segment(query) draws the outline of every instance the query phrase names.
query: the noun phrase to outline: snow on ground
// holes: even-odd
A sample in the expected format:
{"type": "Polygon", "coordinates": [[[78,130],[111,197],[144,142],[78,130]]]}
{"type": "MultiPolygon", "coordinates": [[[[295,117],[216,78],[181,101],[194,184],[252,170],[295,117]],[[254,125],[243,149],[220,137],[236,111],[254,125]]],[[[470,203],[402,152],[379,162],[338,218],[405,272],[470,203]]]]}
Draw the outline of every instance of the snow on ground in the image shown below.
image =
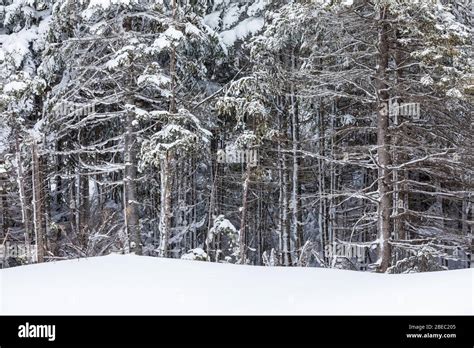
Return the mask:
{"type": "Polygon", "coordinates": [[[474,269],[415,274],[395,275],[367,273],[329,269],[244,266],[172,259],[163,259],[130,255],[109,255],[109,256],[32,265],[0,270],[0,315],[41,314],[169,314],[298,314],[321,315],[343,314],[356,315],[473,315],[473,289],[474,269]]]}

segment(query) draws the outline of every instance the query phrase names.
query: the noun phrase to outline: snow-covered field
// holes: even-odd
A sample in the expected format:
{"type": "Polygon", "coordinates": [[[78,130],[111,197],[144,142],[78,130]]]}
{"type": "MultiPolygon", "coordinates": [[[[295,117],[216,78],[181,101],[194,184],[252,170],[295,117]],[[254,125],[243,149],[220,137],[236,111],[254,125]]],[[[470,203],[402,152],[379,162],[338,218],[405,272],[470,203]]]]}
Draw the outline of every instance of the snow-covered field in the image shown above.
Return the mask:
{"type": "Polygon", "coordinates": [[[33,265],[0,270],[0,313],[5,315],[28,314],[189,314],[199,315],[212,314],[297,314],[320,315],[345,314],[352,315],[473,315],[473,293],[474,269],[416,274],[398,275],[377,274],[338,270],[309,268],[256,267],[182,260],[152,258],[132,255],[111,255],[109,256],[33,265]]]}

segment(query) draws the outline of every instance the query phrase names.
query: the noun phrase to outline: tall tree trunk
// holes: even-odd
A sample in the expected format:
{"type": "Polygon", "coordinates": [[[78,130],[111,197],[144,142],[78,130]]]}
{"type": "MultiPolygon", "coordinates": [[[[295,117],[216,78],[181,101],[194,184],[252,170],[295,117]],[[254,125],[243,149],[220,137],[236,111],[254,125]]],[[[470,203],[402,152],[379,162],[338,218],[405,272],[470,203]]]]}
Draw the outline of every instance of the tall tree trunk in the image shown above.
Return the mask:
{"type": "MultiPolygon", "coordinates": [[[[291,225],[291,239],[295,241],[297,252],[294,259],[295,260],[303,245],[302,229],[301,229],[299,217],[299,193],[300,189],[299,184],[299,159],[298,155],[299,149],[299,126],[297,106],[297,100],[296,100],[294,83],[292,81],[290,89],[291,111],[292,151],[293,162],[292,165],[292,178],[291,209],[292,220],[291,225]]],[[[292,68],[295,69],[295,61],[294,52],[292,52],[292,68]]]]}
{"type": "Polygon", "coordinates": [[[463,198],[462,205],[461,220],[462,228],[461,226],[463,236],[467,236],[469,232],[469,225],[468,225],[470,206],[471,208],[472,203],[470,199],[471,193],[467,194],[465,194],[463,198]]]}
{"type": "Polygon", "coordinates": [[[23,166],[21,156],[21,152],[19,138],[17,133],[15,140],[16,153],[17,171],[17,182],[19,190],[20,201],[21,209],[22,222],[24,226],[24,237],[28,255],[27,256],[29,259],[31,256],[30,250],[31,238],[31,223],[30,210],[27,203],[26,192],[26,180],[24,176],[23,166]]]}
{"type": "Polygon", "coordinates": [[[136,139],[134,139],[134,128],[135,115],[131,110],[127,114],[125,129],[126,127],[125,138],[124,160],[125,164],[124,171],[124,195],[126,230],[130,240],[133,240],[135,244],[135,251],[139,256],[142,252],[142,246],[138,215],[136,191],[137,167],[136,144],[136,139]]]}
{"type": "MultiPolygon", "coordinates": [[[[171,219],[172,215],[171,206],[171,181],[172,175],[171,170],[170,155],[167,151],[160,160],[161,193],[160,228],[160,238],[159,255],[162,257],[168,257],[169,250],[169,240],[171,232],[171,219]]],[[[176,49],[173,43],[170,54],[170,65],[169,69],[171,78],[171,98],[169,108],[169,112],[172,114],[176,113],[176,49]]],[[[172,0],[171,4],[172,8],[172,21],[175,26],[176,22],[177,7],[176,0],[172,0]]]]}
{"type": "MultiPolygon", "coordinates": [[[[174,44],[172,44],[170,55],[170,65],[171,87],[171,96],[170,105],[169,109],[170,113],[176,113],[176,84],[177,80],[176,71],[176,48],[174,44]]],[[[171,0],[172,12],[172,20],[174,25],[176,26],[176,21],[177,7],[176,0],[171,0]]]]}
{"type": "Polygon", "coordinates": [[[243,186],[242,204],[241,219],[240,229],[239,234],[240,234],[239,241],[239,254],[240,258],[239,263],[244,264],[246,263],[247,255],[246,256],[247,244],[247,233],[246,229],[247,221],[248,199],[248,195],[250,182],[250,165],[248,162],[246,165],[246,169],[243,186]]]}
{"type": "MultiPolygon", "coordinates": [[[[326,248],[329,244],[329,240],[326,219],[327,206],[326,191],[326,178],[325,180],[326,164],[323,158],[318,158],[318,191],[319,197],[318,224],[320,232],[320,237],[321,249],[323,253],[323,258],[324,262],[328,263],[328,256],[326,252],[326,248]]],[[[318,108],[318,153],[321,157],[326,155],[325,146],[325,140],[324,115],[322,102],[320,102],[318,108]]]]}
{"type": "MultiPolygon", "coordinates": [[[[334,163],[335,153],[334,149],[335,149],[336,138],[335,125],[335,119],[337,111],[337,107],[336,100],[333,99],[331,105],[330,123],[330,127],[329,134],[331,134],[330,145],[330,156],[331,160],[329,164],[329,172],[330,176],[329,181],[329,196],[327,204],[328,228],[328,243],[331,244],[337,239],[336,232],[336,209],[334,200],[336,199],[334,197],[336,185],[336,173],[337,169],[334,163]]],[[[337,258],[333,258],[333,261],[337,261],[337,258]]]]}
{"type": "MultiPolygon", "coordinates": [[[[286,258],[284,237],[285,231],[284,209],[283,200],[284,202],[283,182],[284,170],[283,172],[284,165],[283,163],[284,159],[284,155],[282,152],[282,145],[281,136],[278,136],[277,142],[277,146],[278,154],[277,152],[278,160],[278,186],[279,190],[278,207],[278,222],[279,250],[278,254],[279,258],[279,264],[284,264],[284,258],[286,258]]],[[[279,124],[280,135],[282,128],[280,123],[281,117],[278,118],[279,124]]]]}
{"type": "Polygon", "coordinates": [[[279,204],[280,214],[280,224],[281,248],[282,256],[281,265],[290,266],[292,262],[291,259],[291,239],[289,227],[289,213],[288,209],[289,205],[288,190],[288,171],[287,158],[284,151],[287,147],[287,121],[283,112],[279,117],[279,129],[281,140],[279,140],[280,160],[279,168],[280,192],[279,204]]]}
{"type": "Polygon", "coordinates": [[[379,11],[378,63],[378,67],[376,75],[376,85],[378,102],[377,123],[377,151],[379,168],[378,171],[378,183],[379,199],[377,225],[378,229],[379,253],[378,267],[377,272],[385,272],[390,264],[391,252],[389,243],[391,232],[390,216],[391,212],[390,180],[388,170],[390,164],[389,143],[389,137],[388,133],[389,127],[389,111],[387,105],[389,101],[389,95],[387,79],[387,75],[389,55],[389,42],[388,33],[390,28],[387,22],[387,17],[388,7],[382,7],[379,11]]]}
{"type": "Polygon", "coordinates": [[[169,243],[171,224],[171,184],[170,161],[169,154],[167,153],[162,156],[161,161],[160,167],[161,187],[161,203],[160,216],[160,235],[159,256],[164,257],[168,257],[169,251],[169,243]]]}
{"type": "MultiPolygon", "coordinates": [[[[400,169],[394,168],[392,176],[393,180],[393,194],[392,198],[393,212],[394,217],[393,222],[393,237],[398,240],[406,240],[406,230],[405,221],[406,217],[404,214],[407,204],[406,183],[402,182],[408,177],[405,169],[400,169]]],[[[404,57],[403,48],[398,46],[398,41],[400,34],[397,30],[396,35],[396,41],[395,64],[396,68],[395,77],[395,84],[396,100],[399,106],[404,101],[402,96],[403,90],[403,71],[404,57]]],[[[406,161],[406,155],[403,151],[403,137],[400,135],[398,127],[404,120],[398,111],[394,116],[393,120],[395,129],[393,140],[394,147],[392,147],[393,157],[393,163],[395,167],[406,161]]],[[[407,257],[407,251],[399,247],[394,256],[394,262],[407,257]]]]}
{"type": "MultiPolygon", "coordinates": [[[[74,188],[74,212],[75,216],[76,234],[78,237],[81,245],[83,245],[84,240],[83,235],[83,227],[81,224],[82,220],[81,215],[81,196],[82,192],[81,187],[81,181],[80,168],[78,165],[75,169],[74,188]]],[[[79,164],[79,154],[77,158],[79,164]]]]}
{"type": "Polygon", "coordinates": [[[36,244],[37,258],[37,262],[40,263],[44,262],[44,233],[42,215],[42,203],[40,169],[38,153],[36,140],[34,138],[31,145],[32,151],[32,160],[33,168],[32,173],[33,181],[32,179],[33,191],[33,207],[34,225],[36,244]]]}
{"type": "Polygon", "coordinates": [[[262,200],[263,195],[262,191],[262,187],[260,186],[258,190],[257,211],[257,217],[255,220],[256,228],[255,228],[257,236],[256,245],[256,249],[257,265],[262,265],[262,254],[263,250],[262,246],[263,240],[262,233],[264,221],[263,207],[262,200]]]}
{"type": "MultiPolygon", "coordinates": [[[[2,216],[1,215],[2,222],[1,235],[3,238],[7,235],[9,227],[10,222],[9,215],[9,210],[7,198],[7,187],[6,189],[7,181],[7,176],[3,174],[5,173],[0,172],[0,209],[2,216]]],[[[0,160],[0,165],[3,164],[0,160]]]]}

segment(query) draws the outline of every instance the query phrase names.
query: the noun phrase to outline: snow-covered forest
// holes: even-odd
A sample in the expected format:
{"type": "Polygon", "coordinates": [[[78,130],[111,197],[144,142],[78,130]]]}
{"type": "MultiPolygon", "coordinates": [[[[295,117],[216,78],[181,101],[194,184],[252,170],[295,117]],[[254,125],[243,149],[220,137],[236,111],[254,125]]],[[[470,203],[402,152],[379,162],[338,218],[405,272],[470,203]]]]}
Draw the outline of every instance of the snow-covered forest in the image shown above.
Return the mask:
{"type": "Polygon", "coordinates": [[[456,0],[67,0],[0,0],[0,244],[3,248],[2,267],[73,258],[121,253],[250,265],[326,267],[386,273],[409,273],[471,267],[471,250],[474,221],[474,180],[472,2],[456,0]]]}

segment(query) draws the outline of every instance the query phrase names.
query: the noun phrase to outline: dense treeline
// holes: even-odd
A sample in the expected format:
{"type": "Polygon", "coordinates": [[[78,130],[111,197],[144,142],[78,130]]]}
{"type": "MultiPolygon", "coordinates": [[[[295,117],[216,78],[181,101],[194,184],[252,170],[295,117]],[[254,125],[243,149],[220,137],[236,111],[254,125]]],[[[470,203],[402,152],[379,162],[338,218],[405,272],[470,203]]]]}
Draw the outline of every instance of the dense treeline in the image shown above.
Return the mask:
{"type": "Polygon", "coordinates": [[[474,216],[473,177],[474,160],[472,106],[473,90],[471,9],[462,2],[421,0],[416,2],[392,0],[265,2],[204,1],[106,0],[4,0],[0,10],[0,172],[1,220],[0,243],[27,246],[25,254],[9,260],[9,264],[126,252],[156,256],[263,265],[335,267],[395,273],[468,267],[474,216]]]}

